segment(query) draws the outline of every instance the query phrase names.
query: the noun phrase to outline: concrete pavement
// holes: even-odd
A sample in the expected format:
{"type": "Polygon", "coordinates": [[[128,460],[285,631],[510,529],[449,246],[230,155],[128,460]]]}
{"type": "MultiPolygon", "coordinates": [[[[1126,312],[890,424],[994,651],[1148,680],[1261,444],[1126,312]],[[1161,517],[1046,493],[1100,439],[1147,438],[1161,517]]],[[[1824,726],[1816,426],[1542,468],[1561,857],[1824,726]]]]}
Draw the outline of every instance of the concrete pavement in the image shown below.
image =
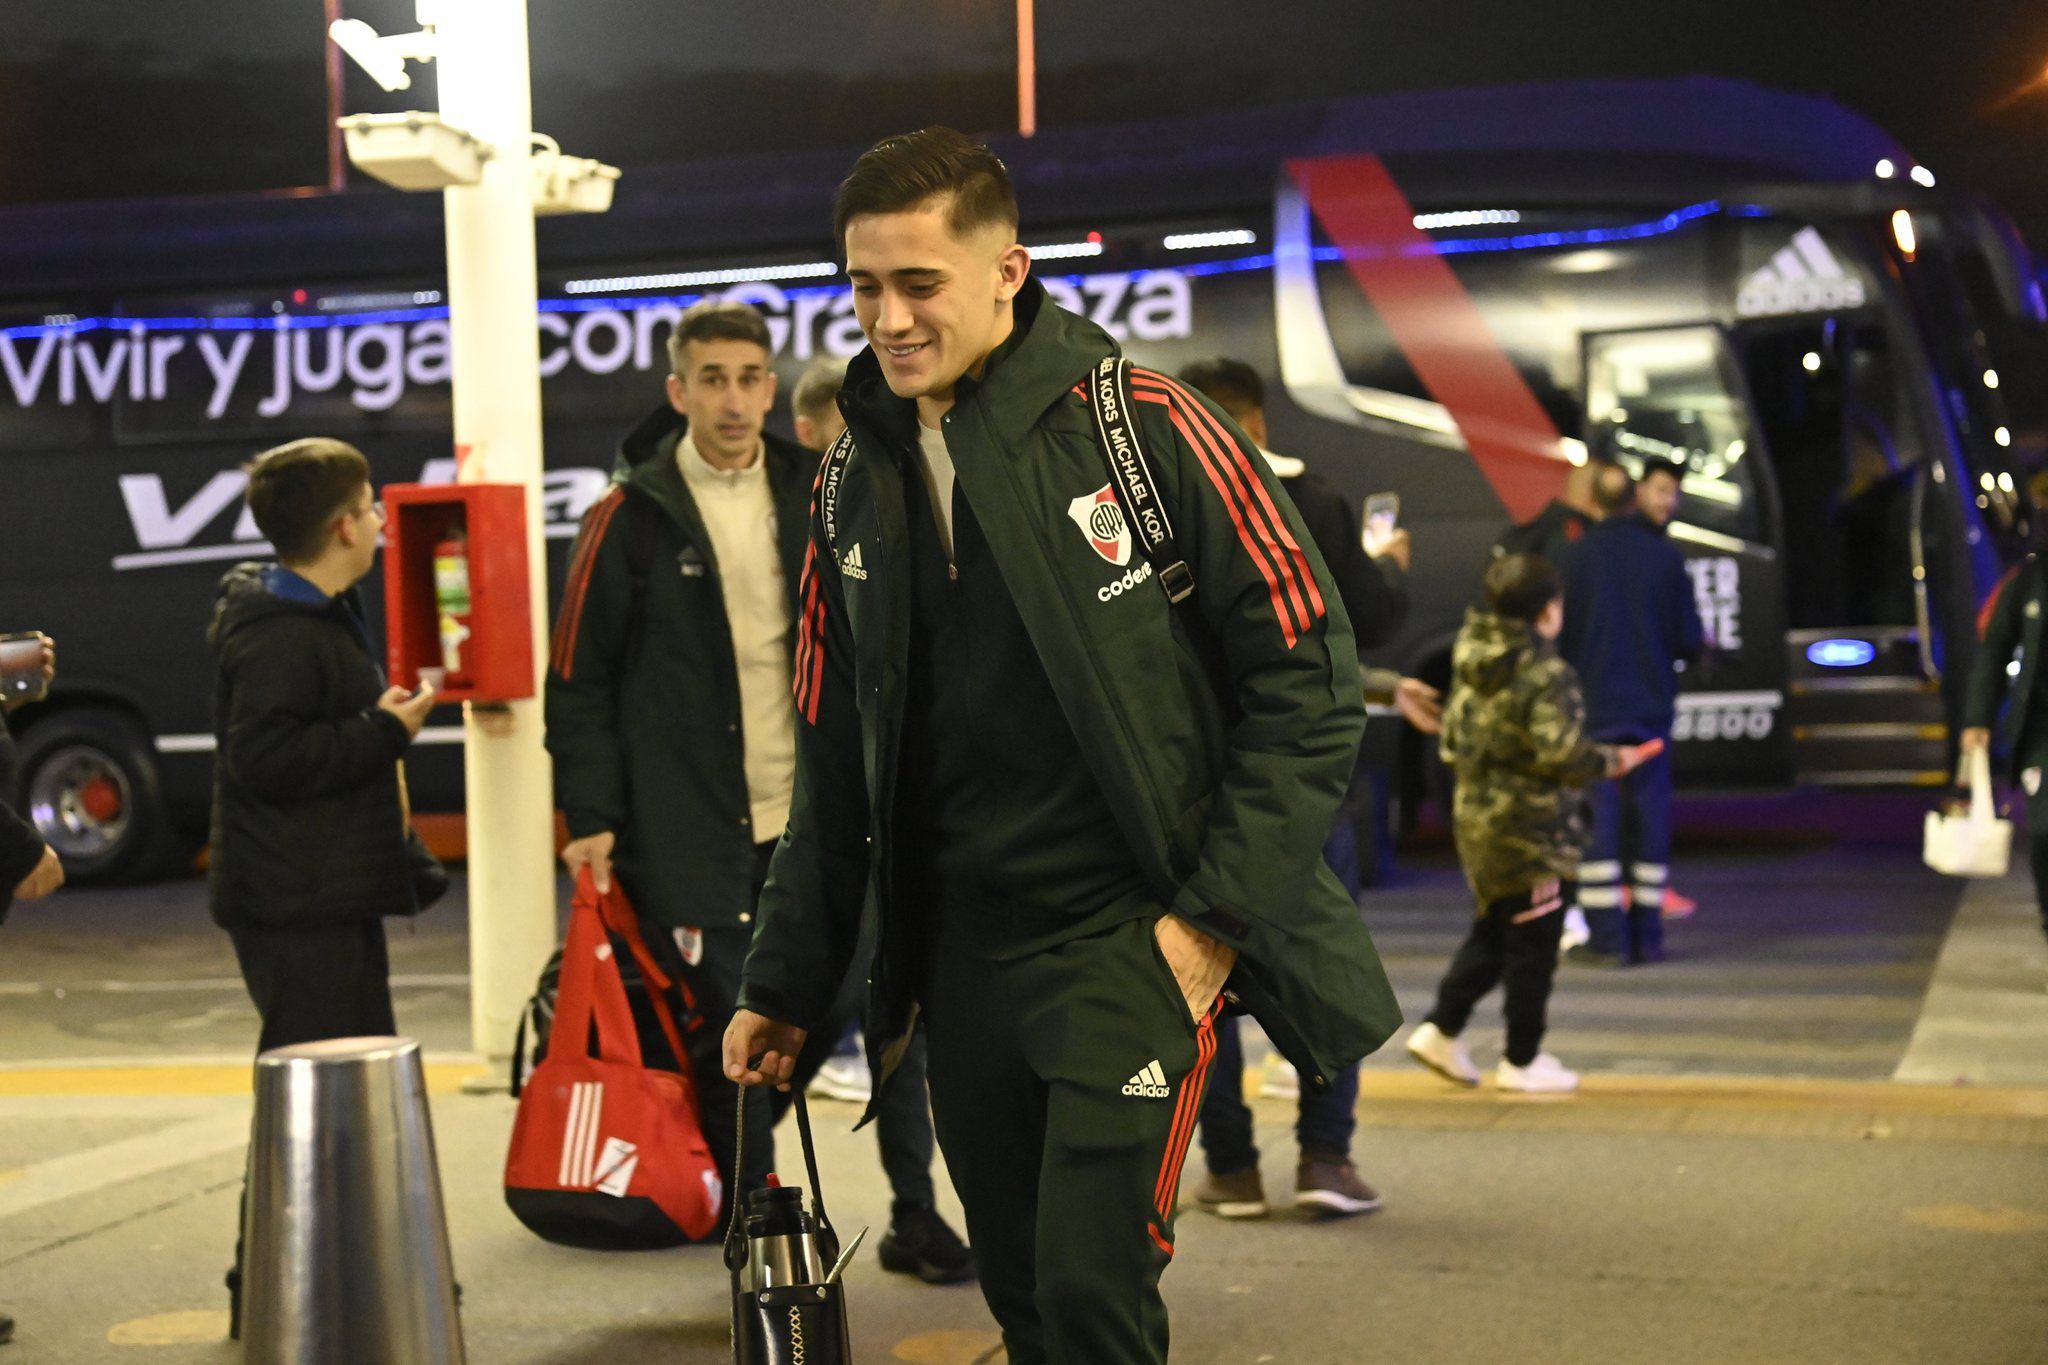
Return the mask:
{"type": "MultiPolygon", "coordinates": [[[[1456,1091],[1384,1052],[1365,1076],[1355,1154],[1388,1206],[1370,1218],[1320,1225],[1291,1215],[1234,1225],[1185,1211],[1168,1285],[1178,1362],[1545,1361],[2042,1361],[2048,1352],[2048,1092],[2029,1081],[2048,965],[2023,883],[1943,883],[1895,848],[1765,846],[1681,856],[1678,881],[1705,908],[1672,931],[1673,961],[1657,971],[1561,974],[1552,1046],[1589,1075],[1582,1095],[1552,1102],[1456,1091]],[[1901,1070],[1974,1084],[1899,1085],[1901,1070]]],[[[229,1362],[220,1279],[231,1249],[255,1020],[192,885],[70,895],[19,911],[0,938],[0,1303],[23,1322],[7,1360],[229,1362]]],[[[434,1053],[435,1118],[472,1360],[489,1365],[692,1363],[726,1359],[722,1270],[712,1249],[609,1256],[541,1244],[505,1212],[497,1187],[513,1108],[505,1096],[469,1095],[461,917],[440,912],[392,936],[400,1022],[434,1053]]],[[[864,1250],[849,1281],[859,1359],[948,1365],[990,1358],[996,1338],[978,1294],[887,1277],[864,1250]]],[[[1373,895],[1366,906],[1406,1009],[1418,1015],[1465,921],[1454,872],[1437,864],[1373,895]]],[[[847,1233],[886,1220],[887,1200],[868,1133],[850,1133],[851,1107],[821,1103],[819,1133],[833,1209],[847,1233]]],[[[1292,1186],[1291,1105],[1256,1103],[1268,1194],[1284,1205],[1292,1186]]],[[[1474,1024],[1475,1051],[1490,1056],[1491,1004],[1474,1024]]]]}

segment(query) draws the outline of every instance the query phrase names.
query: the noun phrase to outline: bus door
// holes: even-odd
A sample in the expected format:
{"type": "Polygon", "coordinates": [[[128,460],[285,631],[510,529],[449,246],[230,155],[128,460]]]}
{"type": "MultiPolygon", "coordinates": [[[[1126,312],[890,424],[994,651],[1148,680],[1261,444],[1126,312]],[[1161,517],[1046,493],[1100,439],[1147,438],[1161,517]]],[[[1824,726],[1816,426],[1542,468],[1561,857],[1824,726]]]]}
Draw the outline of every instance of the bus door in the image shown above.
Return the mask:
{"type": "Polygon", "coordinates": [[[1734,336],[1767,458],[1758,474],[1773,481],[1782,518],[1781,554],[1785,592],[1785,665],[1797,780],[1831,786],[1939,785],[1946,780],[1947,742],[1936,634],[1928,603],[1927,463],[1883,322],[1872,312],[1757,319],[1740,325],[1734,336]]]}
{"type": "Polygon", "coordinates": [[[1791,780],[1791,749],[1781,718],[1785,701],[1785,576],[1775,533],[1778,519],[1751,403],[1725,332],[1713,324],[1695,324],[1586,334],[1582,339],[1585,389],[1584,438],[1590,451],[1613,459],[1638,476],[1647,461],[1681,464],[1683,501],[1670,533],[1686,557],[1709,649],[1682,681],[1673,739],[1680,779],[1717,785],[1779,785],[1791,780]]]}

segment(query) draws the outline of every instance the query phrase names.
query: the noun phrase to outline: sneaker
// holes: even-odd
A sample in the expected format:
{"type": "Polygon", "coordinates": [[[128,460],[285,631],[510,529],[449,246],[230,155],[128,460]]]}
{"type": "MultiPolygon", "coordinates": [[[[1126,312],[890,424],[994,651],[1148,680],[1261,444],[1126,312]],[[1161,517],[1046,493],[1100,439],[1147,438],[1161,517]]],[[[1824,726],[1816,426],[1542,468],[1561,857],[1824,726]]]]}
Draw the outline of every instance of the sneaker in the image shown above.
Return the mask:
{"type": "Polygon", "coordinates": [[[1269,1211],[1259,1170],[1254,1167],[1231,1173],[1208,1173],[1197,1185],[1193,1193],[1197,1207],[1216,1216],[1233,1219],[1252,1219],[1265,1217],[1269,1211]]]}
{"type": "Polygon", "coordinates": [[[879,1246],[879,1260],[885,1271],[914,1275],[931,1286],[958,1283],[976,1278],[977,1269],[973,1254],[935,1209],[923,1208],[895,1214],[879,1246]]]}
{"type": "Polygon", "coordinates": [[[1566,1068],[1551,1054],[1543,1052],[1525,1066],[1517,1066],[1503,1059],[1499,1063],[1494,1074],[1494,1085],[1499,1090],[1526,1093],[1569,1093],[1578,1089],[1579,1075],[1566,1068]]]}
{"type": "Polygon", "coordinates": [[[1474,1087],[1480,1083],[1481,1074],[1464,1046],[1455,1037],[1444,1034],[1434,1023],[1424,1022],[1411,1032],[1405,1047],[1411,1057],[1449,1081],[1463,1086],[1474,1087]]]}
{"type": "Polygon", "coordinates": [[[1292,1064],[1275,1056],[1264,1069],[1260,1090],[1261,1096],[1268,1099],[1300,1100],[1300,1086],[1298,1072],[1292,1064]]]}
{"type": "Polygon", "coordinates": [[[1695,915],[1699,907],[1698,902],[1694,899],[1684,895],[1674,888],[1666,887],[1661,909],[1662,918],[1669,920],[1680,920],[1689,919],[1695,915]]]}
{"type": "Polygon", "coordinates": [[[1332,1153],[1312,1153],[1304,1151],[1297,1171],[1296,1206],[1324,1218],[1351,1216],[1376,1211],[1383,1205],[1380,1195],[1362,1180],[1350,1160],[1332,1153]]]}
{"type": "Polygon", "coordinates": [[[870,1101],[872,1094],[872,1080],[865,1059],[857,1054],[831,1057],[822,1066],[806,1088],[806,1094],[841,1101],[864,1104],[870,1101]]]}
{"type": "Polygon", "coordinates": [[[1575,905],[1566,909],[1563,927],[1560,940],[1560,952],[1565,952],[1590,941],[1590,931],[1583,909],[1575,905]]]}

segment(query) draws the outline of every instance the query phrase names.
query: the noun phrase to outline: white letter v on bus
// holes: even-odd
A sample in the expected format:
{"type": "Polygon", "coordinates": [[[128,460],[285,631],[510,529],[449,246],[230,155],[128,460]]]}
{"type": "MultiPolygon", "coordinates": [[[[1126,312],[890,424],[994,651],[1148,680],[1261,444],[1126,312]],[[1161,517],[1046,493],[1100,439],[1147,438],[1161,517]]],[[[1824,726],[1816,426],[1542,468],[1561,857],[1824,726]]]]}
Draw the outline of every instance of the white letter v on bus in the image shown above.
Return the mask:
{"type": "Polygon", "coordinates": [[[239,500],[246,484],[246,475],[236,470],[219,471],[175,513],[170,511],[160,475],[122,475],[119,485],[140,547],[146,549],[181,547],[190,544],[209,523],[239,500]]]}

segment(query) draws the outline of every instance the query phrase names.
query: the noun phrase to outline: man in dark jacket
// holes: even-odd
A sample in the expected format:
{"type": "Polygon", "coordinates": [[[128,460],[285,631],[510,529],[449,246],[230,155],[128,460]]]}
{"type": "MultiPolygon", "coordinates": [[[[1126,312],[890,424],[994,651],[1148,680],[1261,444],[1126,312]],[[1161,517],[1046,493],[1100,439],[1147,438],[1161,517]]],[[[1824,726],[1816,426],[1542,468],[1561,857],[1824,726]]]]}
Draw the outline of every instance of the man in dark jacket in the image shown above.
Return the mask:
{"type": "Polygon", "coordinates": [[[1315,1087],[1387,1038],[1399,1013],[1355,906],[1320,858],[1364,724],[1354,645],[1342,602],[1296,511],[1249,440],[1213,406],[1164,374],[1135,370],[1128,399],[1105,397],[1136,492],[1120,493],[1095,425],[1116,342],[1031,281],[1007,171],[995,156],[951,130],[930,128],[871,148],[842,186],[834,215],[869,349],[852,361],[841,406],[850,430],[821,469],[798,652],[799,759],[796,792],[725,1048],[728,1074],[748,1084],[784,1084],[866,932],[873,934],[865,1034],[881,1090],[920,1019],[927,1029],[933,1114],[980,1264],[982,1286],[1013,1363],[1165,1361],[1169,1334],[1158,1279],[1172,1253],[1173,1212],[1226,983],[1315,1087]],[[1131,518],[1169,538],[1143,554],[1131,518]],[[1133,432],[1150,470],[1134,469],[1133,432]]]}
{"type": "MultiPolygon", "coordinates": [[[[1598,743],[1629,746],[1671,737],[1681,666],[1699,659],[1705,641],[1692,580],[1666,530],[1679,505],[1679,470],[1670,464],[1652,464],[1643,473],[1634,514],[1613,513],[1585,536],[1567,563],[1562,653],[1578,672],[1585,689],[1589,732],[1598,743]]],[[[1662,960],[1663,906],[1671,847],[1672,759],[1667,750],[1623,778],[1595,785],[1589,792],[1593,824],[1588,854],[1580,870],[1579,900],[1587,918],[1590,940],[1570,950],[1571,958],[1594,965],[1624,965],[1662,960]]]]}
{"type": "MultiPolygon", "coordinates": [[[[250,467],[247,500],[253,519],[278,553],[276,564],[240,564],[222,579],[207,635],[216,659],[213,711],[217,747],[210,843],[209,892],[211,915],[232,939],[243,978],[261,1020],[260,1051],[309,1041],[395,1033],[383,916],[414,912],[413,861],[400,761],[433,704],[433,692],[385,688],[355,588],[375,564],[383,521],[363,455],[340,441],[311,437],[266,451],[250,467]]],[[[230,1273],[231,1335],[239,1333],[240,1244],[230,1273]]]]}
{"type": "Polygon", "coordinates": [[[1965,754],[1989,749],[1999,727],[2015,778],[2027,796],[2026,813],[2029,859],[2044,927],[2048,932],[2048,796],[2042,795],[2042,776],[2048,765],[2048,674],[2041,666],[2044,608],[2048,606],[2048,575],[2038,554],[2033,554],[1999,584],[1984,623],[1982,639],[1973,659],[1965,703],[1961,747],[1965,754]],[[2017,660],[2018,672],[2009,671],[2017,660]]]}
{"type": "MultiPolygon", "coordinates": [[[[1408,614],[1409,535],[1402,529],[1374,555],[1365,551],[1358,519],[1343,496],[1300,461],[1269,450],[1264,383],[1256,370],[1241,360],[1217,358],[1185,367],[1178,376],[1185,384],[1215,401],[1255,444],[1296,505],[1340,592],[1361,652],[1386,643],[1398,633],[1408,614]]],[[[1219,1019],[1213,1076],[1200,1113],[1199,1130],[1208,1170],[1192,1194],[1198,1207],[1226,1218],[1261,1218],[1268,1211],[1250,1110],[1242,1098],[1244,1062],[1237,1018],[1219,1019]]],[[[1358,1090],[1357,1064],[1337,1071],[1328,1090],[1298,1094],[1296,1205],[1324,1217],[1365,1214],[1381,1207],[1381,1196],[1359,1176],[1350,1155],[1358,1090]]],[[[1386,670],[1363,669],[1368,700],[1391,702],[1424,731],[1433,733],[1439,716],[1436,690],[1386,670]]],[[[1371,802],[1373,775],[1361,772],[1350,790],[1371,802]]]]}
{"type": "MultiPolygon", "coordinates": [[[[20,778],[12,734],[0,717],[0,923],[4,921],[13,901],[35,900],[61,887],[65,871],[54,850],[47,845],[33,824],[18,812],[16,799],[20,778]]],[[[41,668],[45,686],[55,673],[55,649],[45,640],[41,653],[41,668]]],[[[17,703],[9,700],[4,709],[12,711],[17,703]]]]}
{"type": "MultiPolygon", "coordinates": [[[[691,1034],[689,1047],[710,1151],[730,1172],[736,1095],[721,1066],[718,1031],[733,1009],[769,854],[787,819],[794,763],[793,628],[816,456],[763,431],[776,391],[770,335],[760,312],[745,304],[706,301],[685,312],[670,335],[666,402],[625,437],[608,491],[585,515],[557,615],[544,700],[557,795],[571,837],[562,857],[573,871],[588,866],[599,889],[608,889],[614,869],[641,916],[664,931],[651,937],[709,1022],[691,1034]]],[[[750,1106],[747,1183],[774,1169],[766,1094],[750,1106]]]]}
{"type": "MultiPolygon", "coordinates": [[[[0,716],[0,921],[4,921],[14,901],[39,899],[63,885],[64,870],[54,850],[48,847],[31,823],[20,815],[15,805],[19,776],[11,732],[0,716]]],[[[55,673],[54,650],[45,642],[42,653],[42,669],[45,686],[55,673]]],[[[16,1324],[11,1316],[0,1312],[0,1345],[12,1340],[16,1324]]],[[[5,708],[11,710],[16,703],[9,701],[5,708]]]]}

